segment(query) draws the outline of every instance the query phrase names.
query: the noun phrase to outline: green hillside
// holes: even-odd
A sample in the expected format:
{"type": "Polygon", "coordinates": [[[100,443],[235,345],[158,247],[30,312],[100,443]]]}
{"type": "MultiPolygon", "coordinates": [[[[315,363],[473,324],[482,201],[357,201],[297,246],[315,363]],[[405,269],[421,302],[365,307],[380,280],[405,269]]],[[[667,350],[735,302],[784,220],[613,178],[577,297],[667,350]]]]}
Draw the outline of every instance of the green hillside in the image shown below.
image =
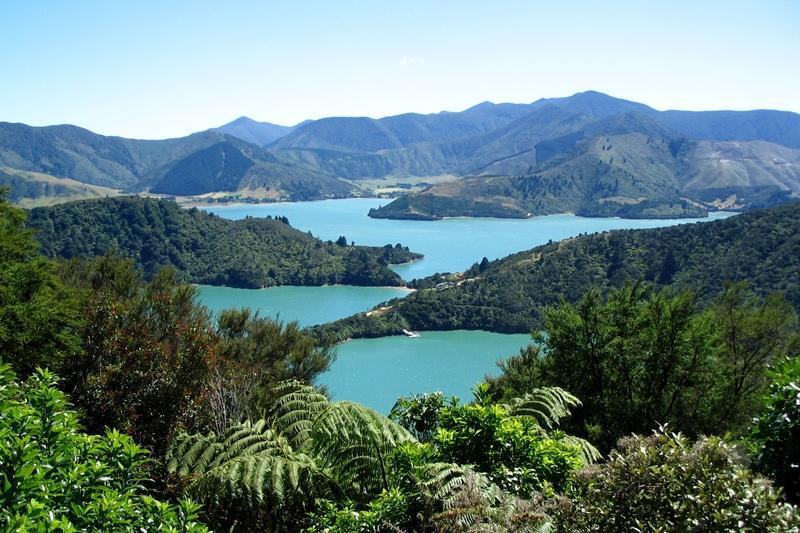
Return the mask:
{"type": "MultiPolygon", "coordinates": [[[[502,179],[503,187],[497,188],[498,179],[465,178],[458,184],[439,185],[398,200],[370,214],[375,217],[436,219],[446,216],[503,216],[522,217],[563,212],[571,212],[587,216],[620,216],[632,218],[670,218],[704,216],[708,208],[748,209],[780,204],[800,195],[800,151],[764,141],[728,142],[693,141],[642,113],[635,111],[586,123],[584,115],[565,115],[551,112],[564,132],[576,127],[573,132],[531,143],[531,148],[485,166],[484,170],[503,174],[527,165],[526,175],[502,179]]],[[[495,153],[502,154],[502,149],[494,146],[495,153]]],[[[557,108],[545,105],[540,111],[557,108]]]]}
{"type": "Polygon", "coordinates": [[[176,139],[158,140],[137,140],[98,135],[87,130],[69,125],[38,128],[20,124],[0,123],[0,166],[17,176],[13,184],[12,197],[37,193],[35,198],[51,196],[56,191],[41,188],[27,182],[31,172],[68,179],[87,184],[134,192],[148,190],[159,193],[178,195],[195,195],[210,192],[260,189],[272,191],[272,197],[278,199],[301,200],[348,196],[354,192],[352,186],[332,176],[296,164],[286,163],[259,147],[219,132],[207,131],[176,139]]]}
{"type": "Polygon", "coordinates": [[[319,328],[318,334],[344,337],[375,336],[400,333],[402,329],[427,330],[483,329],[501,332],[526,332],[539,326],[542,307],[558,303],[561,297],[574,302],[593,286],[602,290],[623,285],[628,280],[641,279],[677,289],[692,289],[702,301],[707,301],[721,289],[725,280],[748,280],[759,293],[782,292],[795,307],[800,310],[800,203],[791,203],[780,207],[755,211],[718,221],[647,230],[621,230],[578,237],[545,245],[495,261],[478,264],[462,275],[424,278],[413,283],[419,290],[406,298],[390,302],[388,308],[357,315],[319,328]]]}
{"type": "Polygon", "coordinates": [[[88,184],[67,178],[59,178],[45,174],[0,167],[0,187],[5,187],[9,192],[9,200],[23,207],[34,207],[81,199],[100,198],[119,195],[121,192],[117,189],[88,184]]]}
{"type": "Polygon", "coordinates": [[[634,112],[608,118],[586,125],[581,131],[534,145],[529,158],[539,161],[529,176],[509,178],[466,178],[457,183],[438,185],[420,193],[403,198],[372,212],[370,216],[381,218],[405,218],[410,216],[433,219],[448,216],[501,216],[520,217],[567,212],[590,216],[665,217],[706,216],[704,208],[681,199],[680,187],[688,165],[687,156],[692,146],[690,142],[644,115],[634,112]]]}
{"type": "Polygon", "coordinates": [[[331,117],[287,127],[240,118],[221,127],[176,139],[140,140],[103,136],[73,125],[38,127],[0,122],[0,165],[16,177],[3,180],[12,187],[11,198],[26,198],[30,205],[91,196],[89,191],[42,186],[42,179],[32,179],[33,173],[129,192],[147,191],[178,196],[218,195],[269,200],[304,200],[358,196],[388,189],[374,182],[422,181],[439,176],[471,177],[484,176],[511,178],[507,195],[484,190],[484,181],[471,180],[458,187],[434,188],[384,209],[377,216],[438,218],[451,215],[516,216],[565,210],[587,214],[638,217],[701,216],[706,208],[747,209],[780,204],[800,195],[800,114],[779,111],[713,112],[658,111],[645,105],[589,91],[562,98],[547,98],[528,104],[499,104],[484,102],[463,111],[426,114],[410,113],[376,119],[364,117],[331,117]]]}
{"type": "Polygon", "coordinates": [[[401,278],[388,268],[388,264],[405,262],[422,256],[399,246],[373,247],[350,246],[321,241],[291,227],[285,219],[250,219],[230,221],[196,209],[183,210],[172,201],[130,197],[122,197],[66,203],[51,207],[36,208],[29,212],[28,226],[35,230],[44,254],[50,257],[91,257],[115,251],[134,260],[149,278],[164,266],[174,267],[186,282],[249,288],[289,285],[349,284],[374,286],[403,284],[401,278]]]}

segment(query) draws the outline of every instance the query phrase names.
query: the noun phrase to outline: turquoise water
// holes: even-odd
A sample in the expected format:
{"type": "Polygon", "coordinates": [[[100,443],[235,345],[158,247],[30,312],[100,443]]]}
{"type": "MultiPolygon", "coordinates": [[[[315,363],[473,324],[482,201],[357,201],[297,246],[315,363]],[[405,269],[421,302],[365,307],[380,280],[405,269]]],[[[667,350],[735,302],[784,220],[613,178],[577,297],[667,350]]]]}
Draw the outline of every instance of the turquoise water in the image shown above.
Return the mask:
{"type": "MultiPolygon", "coordinates": [[[[624,228],[652,228],[699,220],[630,220],[614,218],[585,218],[568,215],[545,216],[522,220],[504,219],[454,218],[440,221],[405,221],[369,219],[366,215],[368,209],[389,202],[381,199],[349,199],[313,202],[217,206],[206,209],[226,218],[261,217],[268,215],[287,216],[294,227],[312,233],[325,240],[335,240],[341,235],[358,244],[382,246],[399,242],[425,255],[425,259],[406,265],[398,265],[394,269],[407,280],[439,272],[464,270],[484,256],[494,259],[544,243],[585,233],[624,228]]],[[[334,399],[355,400],[387,414],[398,396],[440,390],[469,400],[471,387],[488,373],[497,373],[497,359],[516,353],[529,342],[529,335],[505,335],[480,331],[456,331],[452,332],[423,332],[421,338],[389,337],[349,341],[337,347],[338,359],[319,381],[330,389],[334,399]]],[[[318,287],[283,287],[255,290],[200,286],[201,301],[215,312],[228,307],[251,307],[263,316],[277,317],[285,321],[296,320],[305,326],[336,320],[370,308],[389,299],[408,294],[403,289],[340,286],[318,287]]],[[[703,221],[728,217],[730,213],[716,213],[703,221]]]]}
{"type": "MultiPolygon", "coordinates": [[[[469,399],[471,387],[487,373],[497,374],[496,360],[515,353],[530,342],[530,335],[507,335],[481,331],[451,331],[447,332],[422,332],[419,338],[400,336],[348,341],[336,347],[337,357],[330,370],[321,376],[320,383],[328,387],[334,399],[346,399],[360,402],[387,414],[398,396],[440,390],[447,394],[469,399]]],[[[262,315],[287,321],[298,320],[303,327],[336,320],[370,308],[384,301],[406,295],[408,290],[394,288],[339,286],[313,287],[280,287],[255,290],[200,285],[200,300],[215,313],[230,307],[248,307],[262,315]]]]}
{"type": "Polygon", "coordinates": [[[341,235],[357,244],[382,246],[399,242],[426,256],[423,260],[393,267],[406,280],[443,272],[463,271],[483,257],[495,259],[545,243],[587,233],[616,229],[654,228],[682,223],[714,220],[727,217],[731,213],[712,213],[707,219],[639,220],[612,218],[587,218],[570,215],[556,215],[533,217],[529,219],[452,218],[439,221],[417,221],[373,219],[366,216],[369,209],[389,203],[387,199],[343,199],[293,203],[279,203],[252,205],[240,204],[203,208],[224,218],[235,219],[272,215],[286,216],[293,227],[310,232],[324,240],[335,240],[341,235]]]}
{"type": "Polygon", "coordinates": [[[478,331],[450,331],[446,332],[422,332],[418,339],[403,336],[353,340],[338,346],[338,357],[330,371],[321,376],[320,382],[328,387],[334,399],[346,399],[359,402],[387,414],[398,397],[418,393],[441,391],[448,395],[455,395],[465,400],[471,399],[471,387],[487,374],[496,375],[500,372],[495,363],[499,359],[515,354],[531,340],[529,335],[510,335],[478,331]]]}
{"type": "Polygon", "coordinates": [[[372,307],[391,299],[405,296],[409,291],[397,288],[342,286],[306,287],[288,286],[254,290],[199,285],[201,302],[215,313],[227,308],[240,308],[247,307],[259,312],[259,316],[266,316],[286,321],[297,320],[303,326],[316,325],[346,317],[372,307]]]}

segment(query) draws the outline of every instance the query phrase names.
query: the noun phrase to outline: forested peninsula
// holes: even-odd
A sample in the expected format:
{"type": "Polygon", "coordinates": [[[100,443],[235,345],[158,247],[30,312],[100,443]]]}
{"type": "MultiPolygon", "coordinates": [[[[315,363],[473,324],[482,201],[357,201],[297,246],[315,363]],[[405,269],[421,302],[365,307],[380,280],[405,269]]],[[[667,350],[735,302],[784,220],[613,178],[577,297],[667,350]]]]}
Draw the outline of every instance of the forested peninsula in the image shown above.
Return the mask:
{"type": "Polygon", "coordinates": [[[419,290],[405,298],[393,300],[381,307],[315,328],[316,334],[333,340],[400,334],[403,329],[420,330],[480,329],[508,333],[528,332],[541,325],[541,312],[545,306],[557,304],[563,298],[574,303],[593,286],[603,291],[624,285],[628,281],[642,280],[677,290],[691,289],[701,303],[707,302],[722,290],[724,281],[746,281],[760,294],[781,292],[796,309],[800,309],[800,269],[796,260],[800,255],[800,202],[779,207],[755,211],[718,221],[644,230],[621,230],[581,236],[544,245],[494,261],[482,260],[463,273],[434,275],[411,283],[419,290]]]}
{"type": "Polygon", "coordinates": [[[287,218],[248,218],[236,221],[228,220],[195,208],[182,210],[174,201],[135,197],[118,197],[65,203],[56,206],[37,208],[30,211],[27,225],[35,231],[43,254],[51,258],[90,257],[112,253],[131,258],[149,280],[163,266],[173,267],[184,282],[246,288],[258,288],[285,285],[305,285],[344,284],[366,286],[402,286],[404,281],[387,266],[423,257],[398,244],[373,247],[349,245],[343,236],[335,242],[325,242],[291,227],[287,218]]]}

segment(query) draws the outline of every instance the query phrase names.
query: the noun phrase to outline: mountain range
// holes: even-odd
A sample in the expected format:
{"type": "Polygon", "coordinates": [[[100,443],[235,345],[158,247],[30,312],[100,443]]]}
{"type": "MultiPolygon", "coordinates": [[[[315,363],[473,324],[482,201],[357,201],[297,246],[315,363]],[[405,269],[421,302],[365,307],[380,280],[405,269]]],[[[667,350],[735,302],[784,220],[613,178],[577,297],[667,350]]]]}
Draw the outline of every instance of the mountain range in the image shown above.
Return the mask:
{"type": "Polygon", "coordinates": [[[541,99],[529,104],[482,103],[465,110],[424,115],[412,113],[376,119],[364,117],[330,117],[286,127],[241,117],[229,124],[173,140],[140,140],[103,136],[72,125],[36,127],[0,122],[0,185],[11,186],[10,198],[23,204],[133,192],[226,199],[301,200],[374,194],[376,184],[415,183],[437,176],[437,184],[411,193],[372,213],[376,217],[435,219],[455,215],[522,217],[564,211],[603,216],[702,216],[712,208],[744,209],[778,204],[800,194],[800,114],[782,111],[659,111],[643,104],[589,91],[562,98],[541,99]]]}

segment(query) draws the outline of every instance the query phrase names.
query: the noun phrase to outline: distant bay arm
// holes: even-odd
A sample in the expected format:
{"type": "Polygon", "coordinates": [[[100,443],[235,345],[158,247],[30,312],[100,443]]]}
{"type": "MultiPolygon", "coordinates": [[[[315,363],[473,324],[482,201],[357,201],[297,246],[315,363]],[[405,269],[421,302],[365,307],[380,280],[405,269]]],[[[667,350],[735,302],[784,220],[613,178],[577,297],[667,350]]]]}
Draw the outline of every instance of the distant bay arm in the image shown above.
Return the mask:
{"type": "Polygon", "coordinates": [[[654,229],[620,230],[582,236],[551,243],[494,261],[484,261],[459,274],[434,276],[415,281],[411,284],[417,291],[402,299],[393,300],[376,309],[314,328],[315,334],[329,340],[402,334],[403,329],[415,331],[435,330],[478,329],[508,333],[525,333],[541,326],[541,312],[545,306],[558,304],[561,298],[575,302],[592,287],[606,290],[639,280],[679,290],[691,289],[702,303],[708,302],[722,290],[725,281],[748,281],[753,289],[760,294],[780,293],[800,311],[800,203],[791,203],[779,207],[754,211],[722,220],[654,229]]]}

